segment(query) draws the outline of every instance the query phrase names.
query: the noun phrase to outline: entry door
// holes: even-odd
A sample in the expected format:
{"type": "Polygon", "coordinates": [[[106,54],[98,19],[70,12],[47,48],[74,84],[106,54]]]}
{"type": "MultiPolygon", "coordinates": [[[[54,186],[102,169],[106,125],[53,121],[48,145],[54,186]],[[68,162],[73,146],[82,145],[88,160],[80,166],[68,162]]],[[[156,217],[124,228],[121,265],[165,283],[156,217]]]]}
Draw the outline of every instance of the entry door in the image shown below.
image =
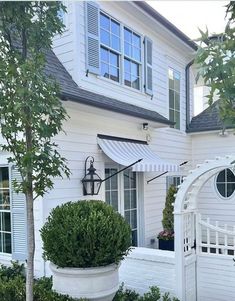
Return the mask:
{"type": "MultiPolygon", "coordinates": [[[[138,246],[139,240],[138,204],[138,196],[137,177],[137,173],[130,170],[125,170],[125,171],[111,178],[105,182],[105,200],[108,204],[112,205],[115,210],[122,214],[130,225],[132,230],[132,246],[138,246]]],[[[118,171],[118,168],[112,168],[105,168],[105,177],[107,177],[114,173],[118,171]]]]}

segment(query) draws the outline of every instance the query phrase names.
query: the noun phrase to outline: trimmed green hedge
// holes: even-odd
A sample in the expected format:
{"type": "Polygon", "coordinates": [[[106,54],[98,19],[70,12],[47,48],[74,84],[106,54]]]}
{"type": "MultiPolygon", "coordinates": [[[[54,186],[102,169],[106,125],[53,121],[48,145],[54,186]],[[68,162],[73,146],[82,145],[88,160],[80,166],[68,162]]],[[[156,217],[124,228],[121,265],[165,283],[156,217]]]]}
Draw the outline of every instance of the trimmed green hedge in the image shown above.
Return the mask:
{"type": "Polygon", "coordinates": [[[75,267],[84,268],[102,266],[108,265],[114,263],[119,263],[130,250],[131,242],[131,230],[129,225],[122,216],[118,213],[109,205],[101,201],[92,201],[87,201],[69,202],[55,208],[51,212],[45,224],[41,230],[41,234],[43,242],[44,258],[52,262],[59,267],[75,267]]]}

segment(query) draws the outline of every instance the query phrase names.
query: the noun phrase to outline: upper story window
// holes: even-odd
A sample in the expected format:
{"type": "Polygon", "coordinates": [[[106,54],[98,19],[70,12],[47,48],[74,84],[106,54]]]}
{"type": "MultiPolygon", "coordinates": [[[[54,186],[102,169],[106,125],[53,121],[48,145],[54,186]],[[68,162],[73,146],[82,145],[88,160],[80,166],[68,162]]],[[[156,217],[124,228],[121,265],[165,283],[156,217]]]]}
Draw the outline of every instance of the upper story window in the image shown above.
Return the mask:
{"type": "Polygon", "coordinates": [[[136,32],[116,20],[104,12],[100,10],[99,3],[92,1],[87,1],[85,6],[86,10],[86,43],[87,47],[86,60],[86,74],[92,73],[96,75],[100,75],[124,85],[140,91],[144,90],[146,94],[153,95],[152,72],[153,67],[152,62],[152,41],[146,35],[144,38],[136,32]]]}
{"type": "Polygon", "coordinates": [[[123,34],[125,40],[121,41],[121,28],[120,23],[105,14],[101,12],[100,15],[100,48],[101,74],[102,76],[110,79],[119,83],[121,79],[120,72],[120,63],[124,58],[124,64],[122,72],[124,80],[124,84],[135,89],[140,90],[140,75],[141,53],[141,37],[131,30],[125,27],[123,29],[123,34]],[[121,42],[125,46],[121,48],[121,42]],[[124,48],[124,52],[120,50],[124,48]]]}
{"type": "Polygon", "coordinates": [[[175,124],[173,127],[177,129],[180,129],[180,73],[172,69],[169,69],[168,71],[169,87],[169,120],[175,122],[175,124]]]}

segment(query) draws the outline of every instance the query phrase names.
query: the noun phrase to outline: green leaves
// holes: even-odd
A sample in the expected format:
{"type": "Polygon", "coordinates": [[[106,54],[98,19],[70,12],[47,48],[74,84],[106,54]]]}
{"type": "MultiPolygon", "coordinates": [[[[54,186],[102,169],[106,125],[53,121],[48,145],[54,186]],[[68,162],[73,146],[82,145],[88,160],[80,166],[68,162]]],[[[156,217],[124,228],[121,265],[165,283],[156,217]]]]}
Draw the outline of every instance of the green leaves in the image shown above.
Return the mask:
{"type": "Polygon", "coordinates": [[[210,93],[208,96],[208,102],[210,105],[217,99],[219,99],[220,118],[225,126],[235,125],[235,52],[235,29],[234,25],[235,9],[235,2],[231,1],[227,6],[227,16],[228,20],[224,33],[209,37],[209,33],[200,30],[201,37],[197,40],[201,42],[198,50],[196,59],[195,61],[199,68],[198,75],[203,78],[204,82],[210,89],[210,93]]]}
{"type": "Polygon", "coordinates": [[[78,267],[83,268],[90,267],[103,266],[114,263],[119,263],[130,250],[131,240],[131,231],[130,226],[126,223],[125,219],[110,206],[101,201],[80,201],[75,203],[70,202],[57,207],[53,209],[41,231],[43,243],[44,255],[46,259],[61,267],[78,267]]]}
{"type": "Polygon", "coordinates": [[[57,146],[52,140],[62,129],[63,122],[67,120],[68,116],[59,98],[59,86],[53,79],[45,75],[46,52],[50,50],[53,35],[62,33],[63,25],[56,12],[66,9],[60,1],[52,2],[43,1],[37,2],[0,2],[0,31],[2,35],[0,39],[0,118],[1,133],[7,143],[1,147],[11,155],[9,161],[16,164],[22,176],[23,180],[18,189],[26,193],[27,189],[31,186],[29,182],[33,182],[33,189],[35,197],[40,196],[53,187],[53,177],[69,176],[69,171],[66,160],[57,152],[57,146]]]}

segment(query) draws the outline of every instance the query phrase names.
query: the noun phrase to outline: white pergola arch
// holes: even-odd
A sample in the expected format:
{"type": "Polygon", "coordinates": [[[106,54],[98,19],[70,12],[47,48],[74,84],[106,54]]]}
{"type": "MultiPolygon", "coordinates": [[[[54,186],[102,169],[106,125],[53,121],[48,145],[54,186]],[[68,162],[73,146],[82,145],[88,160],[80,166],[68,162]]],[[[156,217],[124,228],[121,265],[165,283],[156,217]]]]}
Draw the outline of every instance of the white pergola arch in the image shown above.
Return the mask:
{"type": "Polygon", "coordinates": [[[222,157],[218,157],[214,160],[207,160],[202,164],[198,165],[195,169],[190,171],[188,176],[184,180],[180,186],[176,196],[174,207],[174,220],[175,242],[175,253],[176,293],[178,298],[182,301],[186,301],[186,291],[185,262],[184,239],[185,241],[184,226],[184,220],[187,214],[197,213],[197,199],[200,192],[205,183],[212,177],[219,172],[227,168],[234,168],[235,160],[235,154],[230,156],[222,157]]]}

